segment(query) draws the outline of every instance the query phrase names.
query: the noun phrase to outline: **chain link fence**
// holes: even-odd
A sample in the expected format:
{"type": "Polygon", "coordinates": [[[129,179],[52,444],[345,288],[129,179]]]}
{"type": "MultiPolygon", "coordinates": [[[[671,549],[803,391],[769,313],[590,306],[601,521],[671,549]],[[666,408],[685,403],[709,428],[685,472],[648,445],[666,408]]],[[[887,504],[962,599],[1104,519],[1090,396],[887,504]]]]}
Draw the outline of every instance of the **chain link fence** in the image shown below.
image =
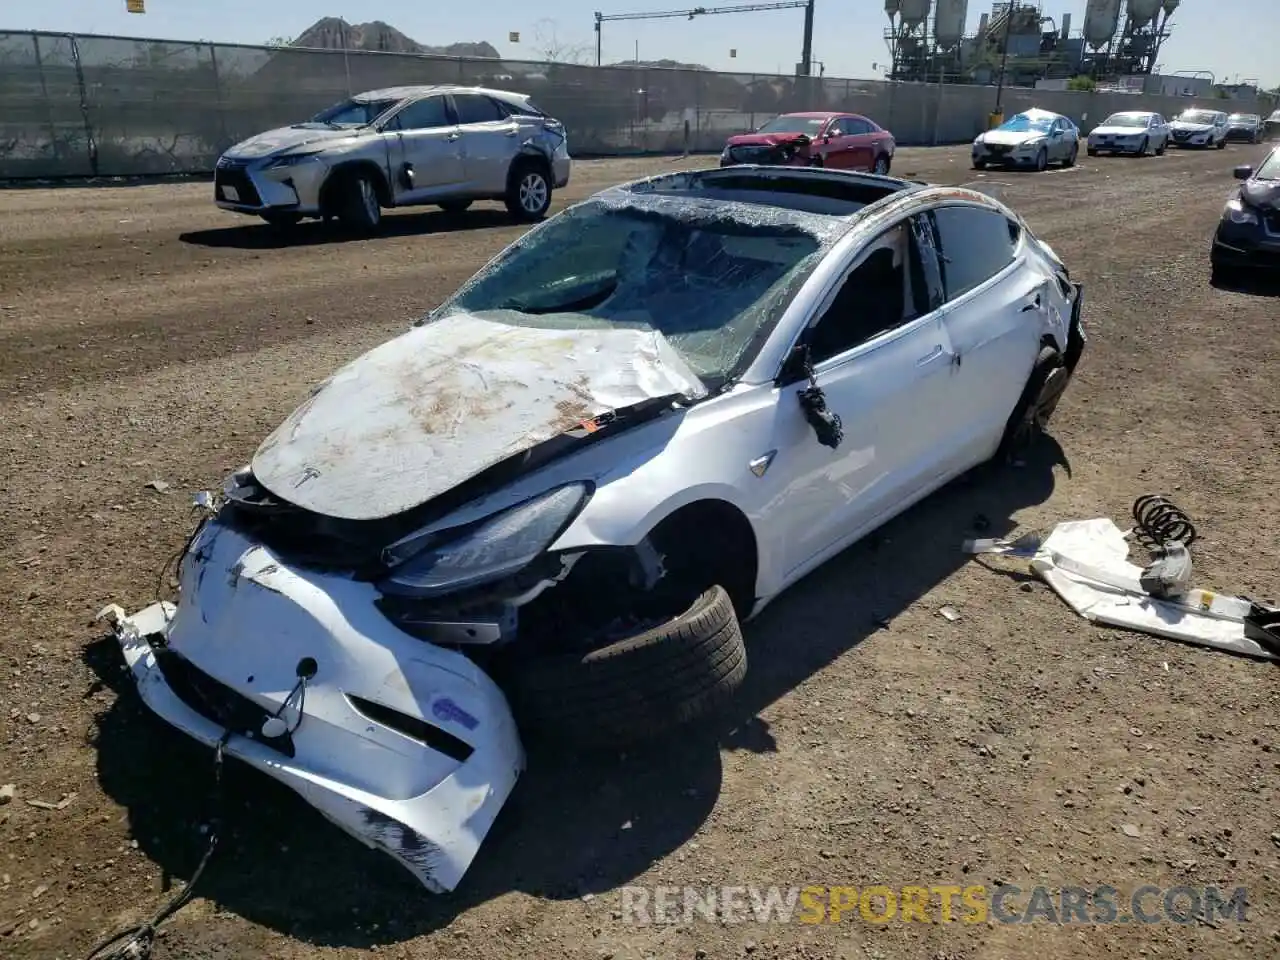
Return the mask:
{"type": "MultiPolygon", "coordinates": [[[[719,151],[728,136],[749,130],[781,111],[831,109],[865,114],[892,131],[901,144],[964,142],[983,130],[995,99],[993,87],[815,78],[640,67],[604,67],[350,51],[262,47],[67,34],[0,32],[0,179],[208,173],[224,149],[258,132],[300,121],[355,92],[396,85],[448,83],[472,84],[523,91],[567,126],[574,155],[719,151]]],[[[1171,97],[1073,93],[1007,88],[1002,98],[1006,115],[1035,105],[1071,116],[1086,130],[1114,110],[1146,108],[1173,114],[1189,102],[1171,97]]],[[[1258,104],[1230,101],[1232,109],[1259,111],[1258,104]]]]}

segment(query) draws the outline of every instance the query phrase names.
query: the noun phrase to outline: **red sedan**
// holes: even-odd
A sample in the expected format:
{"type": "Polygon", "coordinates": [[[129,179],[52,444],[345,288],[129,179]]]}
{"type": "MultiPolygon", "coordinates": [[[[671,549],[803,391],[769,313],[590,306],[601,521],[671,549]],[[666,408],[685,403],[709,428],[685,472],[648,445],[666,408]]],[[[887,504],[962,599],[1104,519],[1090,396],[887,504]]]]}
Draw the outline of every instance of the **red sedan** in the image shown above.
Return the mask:
{"type": "Polygon", "coordinates": [[[866,117],[855,114],[831,112],[802,112],[779,115],[751,133],[730,137],[720,159],[721,167],[742,164],[805,165],[874,172],[880,174],[888,174],[895,148],[894,136],[866,117]]]}

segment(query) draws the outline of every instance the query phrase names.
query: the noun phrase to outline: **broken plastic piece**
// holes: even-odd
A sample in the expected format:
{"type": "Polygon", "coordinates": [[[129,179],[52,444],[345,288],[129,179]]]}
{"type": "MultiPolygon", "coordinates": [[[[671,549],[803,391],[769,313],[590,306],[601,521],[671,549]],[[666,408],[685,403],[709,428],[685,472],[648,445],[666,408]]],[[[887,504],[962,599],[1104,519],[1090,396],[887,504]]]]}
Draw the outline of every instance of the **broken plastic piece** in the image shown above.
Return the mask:
{"type": "Polygon", "coordinates": [[[995,538],[969,539],[962,542],[962,551],[972,554],[992,554],[1011,555],[1029,558],[1033,557],[1039,550],[1042,542],[1038,533],[1030,532],[1012,540],[995,538]]]}

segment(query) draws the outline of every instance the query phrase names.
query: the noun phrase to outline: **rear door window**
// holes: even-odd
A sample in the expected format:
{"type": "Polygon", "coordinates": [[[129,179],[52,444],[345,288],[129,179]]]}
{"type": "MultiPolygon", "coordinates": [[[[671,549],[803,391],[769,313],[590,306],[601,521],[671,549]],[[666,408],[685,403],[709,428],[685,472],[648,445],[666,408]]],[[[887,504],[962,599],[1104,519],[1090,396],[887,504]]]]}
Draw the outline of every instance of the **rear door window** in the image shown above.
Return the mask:
{"type": "Polygon", "coordinates": [[[1019,227],[997,211],[978,207],[957,205],[936,208],[933,213],[942,265],[943,281],[947,300],[951,301],[963,296],[1004,270],[1014,260],[1019,227]]]}
{"type": "Polygon", "coordinates": [[[460,125],[501,121],[506,119],[506,114],[495,101],[485,96],[472,94],[454,94],[454,102],[460,125]]]}

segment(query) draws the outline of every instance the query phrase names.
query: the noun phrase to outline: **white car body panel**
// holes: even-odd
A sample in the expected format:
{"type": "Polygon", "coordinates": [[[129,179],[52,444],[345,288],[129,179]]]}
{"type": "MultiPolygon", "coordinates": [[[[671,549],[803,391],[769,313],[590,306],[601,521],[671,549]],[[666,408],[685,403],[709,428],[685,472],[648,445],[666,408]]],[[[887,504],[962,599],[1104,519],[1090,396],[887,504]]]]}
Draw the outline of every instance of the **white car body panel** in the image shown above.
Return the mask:
{"type": "Polygon", "coordinates": [[[261,730],[232,731],[224,750],[296,791],[329,819],[363,843],[390,854],[432,892],[455,888],[524,767],[524,752],[503,695],[488,676],[463,655],[403,634],[373,608],[374,587],[340,576],[301,572],[282,563],[268,550],[214,521],[203,527],[184,562],[184,592],[178,605],[156,604],[130,618],[117,618],[116,631],[142,698],[154,712],[185,733],[212,747],[223,735],[223,729],[185,704],[174,692],[156,661],[162,646],[296,727],[292,759],[262,742],[261,730]],[[355,691],[378,704],[443,727],[474,750],[462,763],[362,715],[346,696],[355,691]],[[307,685],[300,714],[297,699],[285,704],[297,681],[293,666],[304,656],[317,660],[317,673],[307,685]]]}
{"type": "MultiPolygon", "coordinates": [[[[859,538],[993,453],[1046,337],[1065,352],[1074,299],[1059,282],[1057,257],[1004,205],[971,189],[912,188],[853,218],[797,292],[737,381],[712,397],[661,335],[652,331],[517,328],[467,314],[442,315],[371,351],[331,376],[260,448],[253,465],[259,481],[296,505],[341,518],[385,518],[453,489],[497,461],[579,426],[599,413],[641,401],[673,399],[665,411],[641,424],[579,447],[436,518],[425,531],[461,527],[568,483],[590,482],[593,495],[546,549],[571,563],[593,548],[636,546],[679,508],[707,499],[731,504],[747,519],[757,545],[754,615],[789,585],[859,538]],[[883,232],[930,208],[959,204],[984,208],[1022,226],[1011,264],[963,296],[813,366],[813,379],[844,424],[844,438],[835,450],[818,442],[797,398],[804,381],[780,384],[784,358],[833,298],[845,275],[876,247],[883,232]]],[[[226,751],[291,787],[360,841],[390,853],[433,892],[455,888],[525,764],[520,740],[503,692],[466,656],[402,631],[374,605],[382,595],[374,584],[345,573],[305,569],[215,517],[196,537],[182,562],[180,603],[117,617],[116,633],[145,703],[168,722],[208,745],[225,732],[182,700],[161,670],[176,655],[258,708],[297,726],[292,759],[262,741],[265,730],[227,730],[226,751]],[[464,743],[471,753],[462,760],[359,712],[352,695],[443,730],[464,743]],[[306,657],[318,662],[301,708],[293,698],[297,664],[306,657]]],[[[773,176],[824,178],[849,175],[790,170],[773,176]]]]}

